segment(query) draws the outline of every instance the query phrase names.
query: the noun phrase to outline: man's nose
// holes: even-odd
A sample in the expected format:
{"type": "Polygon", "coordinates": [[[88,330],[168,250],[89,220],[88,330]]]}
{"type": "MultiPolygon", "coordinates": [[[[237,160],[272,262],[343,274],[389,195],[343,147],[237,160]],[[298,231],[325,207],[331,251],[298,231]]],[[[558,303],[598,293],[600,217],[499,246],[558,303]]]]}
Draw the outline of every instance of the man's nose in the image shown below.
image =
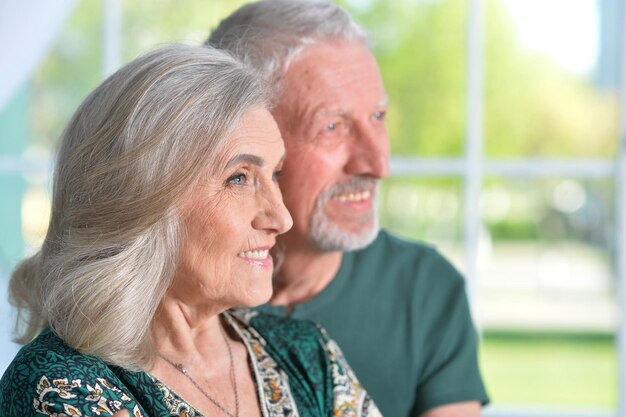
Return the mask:
{"type": "Polygon", "coordinates": [[[362,126],[355,130],[353,139],[351,142],[349,159],[345,167],[346,173],[352,175],[364,175],[380,179],[388,177],[390,173],[389,166],[389,144],[386,131],[384,127],[370,126],[362,126]]]}

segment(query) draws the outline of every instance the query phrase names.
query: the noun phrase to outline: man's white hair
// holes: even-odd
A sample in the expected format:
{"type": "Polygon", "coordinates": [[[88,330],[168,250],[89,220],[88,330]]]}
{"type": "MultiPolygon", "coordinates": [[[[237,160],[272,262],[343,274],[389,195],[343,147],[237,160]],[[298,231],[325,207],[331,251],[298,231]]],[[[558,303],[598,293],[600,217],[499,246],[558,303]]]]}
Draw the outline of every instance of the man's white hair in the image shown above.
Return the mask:
{"type": "Polygon", "coordinates": [[[280,78],[294,58],[307,46],[322,41],[335,41],[368,43],[367,32],[355,23],[348,12],[336,5],[326,1],[314,0],[263,0],[258,2],[246,4],[222,21],[213,31],[205,44],[221,49],[227,50],[243,62],[260,72],[265,81],[271,85],[275,95],[280,94],[280,78]]]}

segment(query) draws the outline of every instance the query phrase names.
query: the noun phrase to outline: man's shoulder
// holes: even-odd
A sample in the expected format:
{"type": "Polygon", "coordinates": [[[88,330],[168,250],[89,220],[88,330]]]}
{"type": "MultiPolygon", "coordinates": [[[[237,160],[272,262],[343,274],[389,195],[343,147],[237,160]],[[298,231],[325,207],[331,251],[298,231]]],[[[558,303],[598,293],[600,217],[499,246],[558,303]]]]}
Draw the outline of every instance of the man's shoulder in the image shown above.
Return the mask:
{"type": "Polygon", "coordinates": [[[396,250],[430,254],[437,251],[434,245],[422,241],[410,240],[396,235],[384,229],[381,229],[373,243],[363,250],[396,250]]]}
{"type": "Polygon", "coordinates": [[[375,240],[368,246],[358,251],[354,252],[356,257],[379,257],[391,262],[397,262],[401,260],[430,259],[445,259],[434,245],[426,242],[410,240],[400,237],[385,230],[380,230],[375,240]]]}
{"type": "Polygon", "coordinates": [[[438,280],[445,279],[456,281],[463,278],[448,259],[440,253],[434,245],[424,242],[408,240],[397,236],[385,230],[381,230],[373,243],[367,247],[354,253],[357,265],[361,265],[369,270],[384,269],[389,275],[400,274],[407,274],[413,276],[428,276],[438,280]]]}

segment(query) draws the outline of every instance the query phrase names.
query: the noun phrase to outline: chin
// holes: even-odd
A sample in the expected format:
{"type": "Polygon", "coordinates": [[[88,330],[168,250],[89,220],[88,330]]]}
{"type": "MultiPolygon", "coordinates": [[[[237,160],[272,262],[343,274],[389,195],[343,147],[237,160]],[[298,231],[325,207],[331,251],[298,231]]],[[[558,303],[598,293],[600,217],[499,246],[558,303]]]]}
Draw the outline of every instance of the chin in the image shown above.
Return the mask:
{"type": "Polygon", "coordinates": [[[253,308],[264,304],[268,302],[273,294],[273,290],[271,284],[266,287],[251,289],[246,295],[246,299],[240,303],[240,307],[253,308]]]}

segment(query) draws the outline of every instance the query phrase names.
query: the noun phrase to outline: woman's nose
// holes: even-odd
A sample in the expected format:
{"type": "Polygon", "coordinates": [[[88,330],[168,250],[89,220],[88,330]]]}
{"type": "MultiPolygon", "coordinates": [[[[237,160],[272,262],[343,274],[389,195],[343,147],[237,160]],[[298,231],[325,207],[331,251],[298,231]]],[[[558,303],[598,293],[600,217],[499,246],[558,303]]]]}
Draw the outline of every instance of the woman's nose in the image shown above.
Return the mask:
{"type": "Polygon", "coordinates": [[[268,195],[260,199],[263,203],[263,205],[253,221],[253,227],[260,230],[267,230],[276,234],[282,234],[288,231],[293,225],[293,221],[291,216],[283,202],[282,195],[278,187],[274,185],[274,189],[268,192],[268,195]]]}

